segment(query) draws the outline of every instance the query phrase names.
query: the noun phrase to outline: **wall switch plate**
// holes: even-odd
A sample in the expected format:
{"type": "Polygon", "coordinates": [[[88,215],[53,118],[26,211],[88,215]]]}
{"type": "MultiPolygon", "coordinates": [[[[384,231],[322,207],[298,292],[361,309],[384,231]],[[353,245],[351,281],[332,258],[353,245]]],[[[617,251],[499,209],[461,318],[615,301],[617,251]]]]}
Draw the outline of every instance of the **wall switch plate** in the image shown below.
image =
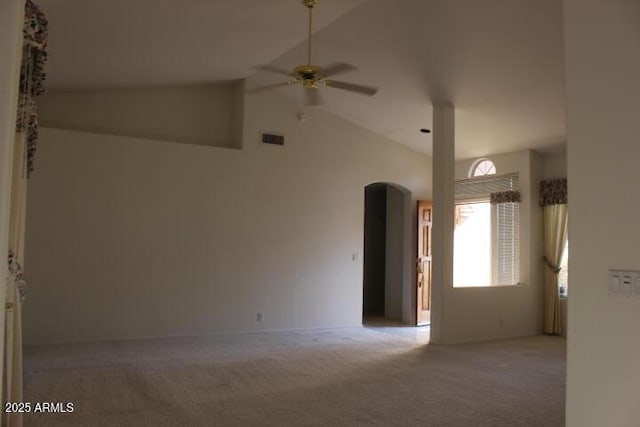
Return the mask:
{"type": "Polygon", "coordinates": [[[609,295],[613,297],[621,297],[623,298],[636,297],[640,298],[640,271],[628,270],[609,270],[608,275],[608,287],[609,295]]]}

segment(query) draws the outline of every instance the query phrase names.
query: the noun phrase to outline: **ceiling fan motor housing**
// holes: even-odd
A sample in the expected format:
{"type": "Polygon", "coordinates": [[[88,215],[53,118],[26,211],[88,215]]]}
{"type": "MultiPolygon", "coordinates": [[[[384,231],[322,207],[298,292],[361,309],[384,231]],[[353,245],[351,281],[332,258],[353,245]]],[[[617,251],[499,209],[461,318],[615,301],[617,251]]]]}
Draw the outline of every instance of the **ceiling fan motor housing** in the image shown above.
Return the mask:
{"type": "Polygon", "coordinates": [[[302,82],[304,86],[309,87],[315,87],[316,83],[320,80],[320,67],[313,65],[302,65],[294,68],[293,73],[294,77],[302,82]]]}

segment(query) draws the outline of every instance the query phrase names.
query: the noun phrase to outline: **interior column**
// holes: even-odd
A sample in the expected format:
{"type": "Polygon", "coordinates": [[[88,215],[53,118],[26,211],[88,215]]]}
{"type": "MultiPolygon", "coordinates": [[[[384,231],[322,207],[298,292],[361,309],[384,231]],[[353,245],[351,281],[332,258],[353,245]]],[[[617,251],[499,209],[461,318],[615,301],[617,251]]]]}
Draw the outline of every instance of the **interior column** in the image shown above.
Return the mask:
{"type": "Polygon", "coordinates": [[[454,185],[455,181],[455,112],[453,107],[449,105],[434,105],[433,116],[433,214],[432,243],[433,247],[431,333],[430,342],[437,344],[446,343],[446,324],[445,315],[447,297],[451,292],[453,277],[454,185]]]}

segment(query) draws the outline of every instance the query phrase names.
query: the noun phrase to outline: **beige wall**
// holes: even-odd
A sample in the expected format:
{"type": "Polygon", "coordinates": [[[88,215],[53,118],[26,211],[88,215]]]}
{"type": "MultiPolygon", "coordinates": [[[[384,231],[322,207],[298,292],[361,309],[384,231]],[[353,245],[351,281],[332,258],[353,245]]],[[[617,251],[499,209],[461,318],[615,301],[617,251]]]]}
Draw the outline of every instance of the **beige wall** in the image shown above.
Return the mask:
{"type": "Polygon", "coordinates": [[[543,179],[566,178],[567,176],[567,161],[566,150],[562,150],[554,153],[546,154],[543,157],[543,179]]]}
{"type": "Polygon", "coordinates": [[[404,260],[412,255],[406,252],[405,238],[407,237],[413,242],[414,236],[405,236],[405,221],[410,220],[410,212],[405,205],[405,193],[399,188],[390,185],[386,186],[386,204],[385,275],[385,317],[393,320],[410,322],[411,306],[406,307],[403,312],[403,294],[411,290],[405,289],[404,260]]]}
{"type": "Polygon", "coordinates": [[[244,87],[240,81],[214,84],[180,87],[137,88],[113,90],[92,90],[61,92],[49,92],[42,97],[39,103],[41,125],[47,127],[123,136],[232,148],[241,147],[242,105],[241,99],[244,87]]]}
{"type": "Polygon", "coordinates": [[[608,296],[607,273],[609,269],[640,269],[638,253],[640,206],[637,175],[640,150],[638,139],[640,132],[640,3],[635,0],[564,0],[567,61],[568,145],[568,173],[570,217],[569,232],[571,243],[570,267],[571,281],[568,334],[567,427],[597,427],[601,426],[634,427],[640,423],[640,341],[638,330],[640,323],[640,298],[615,298],[608,296]]]}
{"type": "Polygon", "coordinates": [[[246,99],[243,150],[232,150],[52,129],[44,129],[37,169],[30,186],[27,246],[30,284],[29,302],[25,307],[25,338],[28,343],[217,333],[216,332],[360,325],[362,312],[362,271],[364,186],[375,181],[395,182],[411,190],[414,199],[430,197],[431,159],[317,109],[308,110],[306,123],[298,122],[299,103],[275,94],[252,95],[246,99]],[[282,131],[286,136],[285,147],[259,145],[259,130],[282,131]],[[255,322],[258,311],[265,315],[262,323],[255,322]]]}
{"type": "MultiPolygon", "coordinates": [[[[537,204],[538,188],[542,173],[542,159],[538,154],[532,151],[520,152],[488,156],[495,163],[498,173],[519,172],[522,201],[520,207],[520,223],[521,255],[520,274],[522,285],[485,287],[453,288],[449,282],[444,288],[444,302],[442,338],[445,343],[479,340],[492,338],[529,335],[540,333],[542,328],[542,213],[537,204]]],[[[469,159],[456,162],[455,178],[460,179],[467,178],[470,167],[475,159],[469,159]]]]}

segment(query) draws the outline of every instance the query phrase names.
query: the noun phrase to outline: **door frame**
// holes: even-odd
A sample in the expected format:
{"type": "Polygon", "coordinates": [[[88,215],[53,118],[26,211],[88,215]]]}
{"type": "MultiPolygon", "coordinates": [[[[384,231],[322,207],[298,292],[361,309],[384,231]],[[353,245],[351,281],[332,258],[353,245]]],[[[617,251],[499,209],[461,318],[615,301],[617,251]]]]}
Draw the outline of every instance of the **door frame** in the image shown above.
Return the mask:
{"type": "Polygon", "coordinates": [[[416,299],[415,312],[415,320],[414,324],[417,326],[430,324],[431,298],[432,244],[431,245],[432,223],[433,205],[431,201],[421,200],[416,201],[416,239],[414,293],[416,299]],[[424,295],[426,289],[427,297],[427,310],[423,310],[424,295]]]}

